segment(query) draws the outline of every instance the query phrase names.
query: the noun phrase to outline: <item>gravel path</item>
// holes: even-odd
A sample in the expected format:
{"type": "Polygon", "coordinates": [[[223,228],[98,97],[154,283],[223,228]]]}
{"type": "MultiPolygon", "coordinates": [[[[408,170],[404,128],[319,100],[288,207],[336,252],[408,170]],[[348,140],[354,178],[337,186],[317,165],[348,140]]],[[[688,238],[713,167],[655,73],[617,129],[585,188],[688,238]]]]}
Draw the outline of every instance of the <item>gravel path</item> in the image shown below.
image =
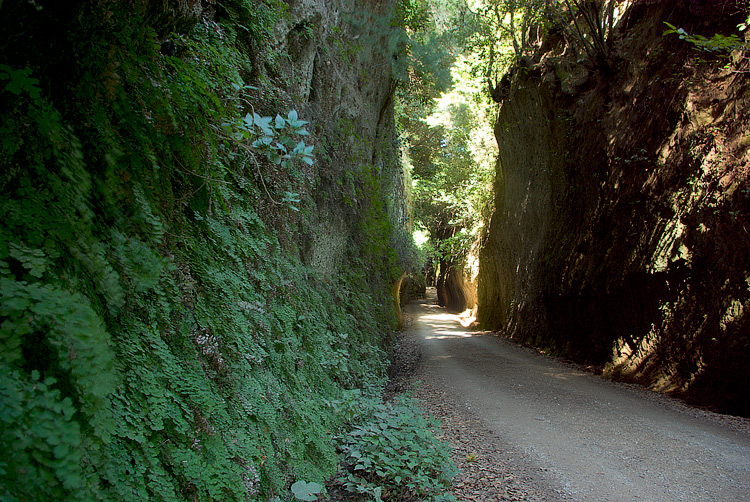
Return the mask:
{"type": "Polygon", "coordinates": [[[462,473],[455,480],[453,493],[459,500],[478,501],[692,501],[750,501],[750,421],[690,408],[673,399],[633,386],[613,383],[487,333],[472,332],[461,327],[457,318],[434,305],[434,295],[405,308],[411,322],[395,352],[397,370],[391,390],[409,389],[416,385],[415,395],[429,413],[443,421],[444,438],[454,447],[454,458],[462,473]]]}

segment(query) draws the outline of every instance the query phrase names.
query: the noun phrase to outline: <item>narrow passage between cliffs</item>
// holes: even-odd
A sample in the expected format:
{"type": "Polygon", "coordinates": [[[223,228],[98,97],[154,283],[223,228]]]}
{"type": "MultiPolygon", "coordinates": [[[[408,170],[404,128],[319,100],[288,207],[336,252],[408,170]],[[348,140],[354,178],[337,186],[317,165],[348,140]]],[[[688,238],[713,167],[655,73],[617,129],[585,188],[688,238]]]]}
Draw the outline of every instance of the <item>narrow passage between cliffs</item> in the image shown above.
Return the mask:
{"type": "Polygon", "coordinates": [[[464,472],[457,481],[455,494],[459,500],[564,500],[587,501],[750,501],[750,437],[747,420],[726,417],[688,407],[677,401],[635,386],[613,383],[489,333],[463,328],[458,318],[435,305],[434,289],[428,289],[428,298],[408,305],[405,310],[411,321],[402,343],[421,353],[421,363],[410,379],[418,381],[416,395],[430,413],[443,419],[446,439],[453,444],[456,458],[464,472]]]}

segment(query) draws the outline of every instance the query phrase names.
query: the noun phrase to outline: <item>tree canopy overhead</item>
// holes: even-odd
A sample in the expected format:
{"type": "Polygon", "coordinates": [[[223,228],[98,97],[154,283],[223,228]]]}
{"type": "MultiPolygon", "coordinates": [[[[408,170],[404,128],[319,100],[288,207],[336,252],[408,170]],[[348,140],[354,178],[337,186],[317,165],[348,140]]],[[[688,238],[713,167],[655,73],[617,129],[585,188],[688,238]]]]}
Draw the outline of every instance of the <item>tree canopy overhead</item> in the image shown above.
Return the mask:
{"type": "Polygon", "coordinates": [[[403,20],[410,38],[409,54],[415,66],[409,66],[409,78],[397,92],[397,119],[408,163],[414,180],[415,216],[417,223],[429,236],[431,249],[437,250],[436,259],[444,261],[462,260],[482,225],[483,214],[487,216],[491,190],[494,141],[490,124],[494,113],[493,106],[486,96],[482,70],[477,72],[482,56],[474,39],[474,29],[480,20],[472,7],[463,0],[407,0],[398,11],[411,14],[403,20]],[[424,76],[424,69],[433,69],[433,76],[424,76]]]}
{"type": "Polygon", "coordinates": [[[437,254],[443,258],[459,258],[466,254],[472,236],[476,238],[485,218],[489,217],[494,163],[494,143],[491,127],[496,111],[492,102],[501,102],[504,90],[510,85],[509,74],[538,48],[544,34],[554,31],[561,34],[579,54],[592,64],[608,68],[612,63],[612,32],[616,22],[631,2],[623,0],[402,0],[397,11],[397,19],[409,37],[402,69],[402,83],[397,92],[397,119],[414,180],[415,212],[417,221],[430,235],[433,247],[444,250],[437,254]],[[454,237],[461,235],[462,245],[457,248],[454,237]],[[442,245],[439,241],[453,239],[451,246],[442,245]]]}

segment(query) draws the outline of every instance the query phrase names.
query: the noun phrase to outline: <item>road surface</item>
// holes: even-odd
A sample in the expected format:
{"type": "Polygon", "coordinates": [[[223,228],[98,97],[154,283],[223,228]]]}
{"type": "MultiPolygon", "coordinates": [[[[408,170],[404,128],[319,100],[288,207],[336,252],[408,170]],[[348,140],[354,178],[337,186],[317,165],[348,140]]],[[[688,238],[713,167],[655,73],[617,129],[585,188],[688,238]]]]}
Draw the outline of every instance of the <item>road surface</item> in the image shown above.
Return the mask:
{"type": "Polygon", "coordinates": [[[713,414],[689,408],[667,397],[648,392],[640,388],[611,382],[525,348],[492,334],[463,328],[456,317],[435,306],[433,297],[407,305],[406,311],[413,321],[410,332],[422,345],[422,372],[436,376],[444,388],[441,392],[470,411],[510,451],[518,452],[524,463],[540,473],[562,500],[623,502],[640,501],[660,502],[739,501],[750,500],[750,435],[744,430],[727,426],[713,414]]]}

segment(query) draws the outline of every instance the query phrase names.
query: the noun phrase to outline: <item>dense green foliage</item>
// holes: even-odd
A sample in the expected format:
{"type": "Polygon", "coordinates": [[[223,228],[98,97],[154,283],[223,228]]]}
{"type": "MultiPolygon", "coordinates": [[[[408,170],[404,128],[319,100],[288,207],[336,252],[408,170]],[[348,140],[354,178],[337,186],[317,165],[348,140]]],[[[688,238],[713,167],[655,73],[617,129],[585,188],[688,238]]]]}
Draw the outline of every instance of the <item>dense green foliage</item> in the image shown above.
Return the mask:
{"type": "Polygon", "coordinates": [[[433,430],[438,426],[433,420],[421,416],[414,400],[402,395],[397,401],[373,406],[369,419],[361,425],[355,426],[344,439],[341,447],[348,470],[339,480],[349,491],[368,495],[378,502],[384,499],[397,500],[456,500],[443,494],[456,471],[447,448],[435,438],[433,430]]]}
{"type": "Polygon", "coordinates": [[[477,21],[464,1],[435,1],[407,2],[405,20],[412,29],[412,39],[430,48],[421,52],[432,56],[417,56],[418,60],[438,62],[442,73],[451,77],[438,80],[421,78],[418,71],[411,72],[414,77],[398,94],[397,118],[412,174],[414,191],[415,220],[430,239],[422,246],[426,259],[446,273],[450,267],[464,268],[468,254],[489,212],[492,172],[492,133],[489,125],[493,111],[484,95],[483,77],[477,77],[474,71],[476,56],[471,44],[472,37],[466,28],[466,20],[477,21]],[[429,30],[429,36],[423,35],[421,30],[429,30]]]}
{"type": "MultiPolygon", "coordinates": [[[[711,38],[701,35],[691,35],[685,29],[677,27],[668,22],[664,22],[667,28],[663,35],[677,34],[679,38],[692,44],[697,48],[703,51],[711,53],[731,52],[737,50],[747,50],[747,45],[740,38],[738,34],[723,35],[719,33],[715,33],[711,38]]],[[[738,25],[739,31],[745,31],[750,23],[750,16],[744,22],[738,25]]]]}
{"type": "Polygon", "coordinates": [[[0,8],[5,18],[18,20],[1,28],[3,55],[0,64],[0,139],[0,349],[4,354],[0,369],[0,497],[4,500],[241,500],[290,496],[289,484],[298,479],[322,481],[334,472],[338,461],[332,438],[344,421],[338,399],[349,389],[375,384],[384,376],[388,337],[382,333],[395,325],[386,281],[395,275],[399,257],[388,247],[394,238],[380,188],[366,169],[350,181],[361,198],[359,222],[362,233],[379,237],[354,241],[349,253],[368,265],[341,276],[325,277],[302,262],[299,234],[316,208],[302,187],[311,184],[315,140],[301,139],[304,124],[274,92],[251,103],[260,67],[278,64],[262,46],[283,10],[278,2],[235,0],[218,7],[215,18],[198,20],[170,12],[155,13],[146,3],[84,2],[71,6],[5,1],[0,8]]]}

